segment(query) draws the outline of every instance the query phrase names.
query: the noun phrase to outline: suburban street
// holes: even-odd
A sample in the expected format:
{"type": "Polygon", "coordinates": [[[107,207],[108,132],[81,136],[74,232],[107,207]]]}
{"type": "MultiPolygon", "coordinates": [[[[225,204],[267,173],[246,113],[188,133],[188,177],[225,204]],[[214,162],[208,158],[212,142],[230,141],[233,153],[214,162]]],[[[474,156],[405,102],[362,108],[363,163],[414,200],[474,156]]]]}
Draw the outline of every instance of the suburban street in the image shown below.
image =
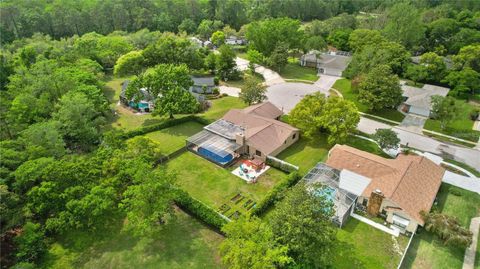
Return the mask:
{"type": "Polygon", "coordinates": [[[443,143],[429,137],[419,134],[397,127],[393,127],[389,125],[376,121],[362,117],[357,127],[358,130],[372,135],[376,129],[383,128],[391,128],[396,132],[397,132],[402,144],[410,146],[410,147],[440,155],[444,157],[448,157],[467,164],[475,168],[480,171],[480,152],[478,149],[468,148],[443,143]]]}
{"type": "MultiPolygon", "coordinates": [[[[313,84],[300,83],[296,82],[287,83],[277,72],[256,64],[256,71],[264,76],[266,85],[268,86],[267,91],[268,100],[280,108],[286,113],[290,112],[299,101],[306,95],[319,91],[327,95],[329,90],[340,77],[323,75],[313,84]]],[[[408,129],[404,127],[399,126],[392,129],[397,132],[402,144],[410,146],[410,147],[440,155],[445,158],[450,158],[467,164],[475,168],[480,172],[480,150],[477,148],[469,148],[443,143],[434,139],[408,129]]],[[[391,129],[392,126],[373,120],[367,118],[361,117],[357,129],[365,133],[371,134],[375,133],[376,129],[383,128],[391,129]]],[[[236,62],[239,69],[245,71],[248,67],[248,60],[236,57],[236,62]]],[[[235,92],[235,88],[227,88],[219,90],[233,96],[238,96],[235,92]]]]}

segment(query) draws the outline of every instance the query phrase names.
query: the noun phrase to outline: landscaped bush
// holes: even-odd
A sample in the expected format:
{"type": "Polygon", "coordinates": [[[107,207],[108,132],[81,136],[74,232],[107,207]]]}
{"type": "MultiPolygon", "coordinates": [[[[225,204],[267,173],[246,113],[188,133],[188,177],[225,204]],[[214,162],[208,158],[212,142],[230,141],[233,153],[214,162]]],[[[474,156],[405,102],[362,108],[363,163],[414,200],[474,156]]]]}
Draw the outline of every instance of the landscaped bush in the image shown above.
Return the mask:
{"type": "Polygon", "coordinates": [[[286,189],[296,184],[301,178],[301,177],[297,171],[290,173],[287,178],[280,182],[270,190],[262,200],[258,202],[256,206],[252,209],[251,214],[259,216],[266,212],[266,211],[278,201],[283,198],[283,195],[286,189]]]}
{"type": "Polygon", "coordinates": [[[175,201],[177,205],[183,209],[183,210],[192,214],[207,224],[212,226],[216,228],[220,231],[223,226],[228,222],[223,218],[213,209],[207,206],[190,196],[187,192],[177,188],[176,192],[176,196],[175,201]]]}
{"type": "Polygon", "coordinates": [[[286,162],[284,162],[278,159],[270,157],[267,157],[266,162],[267,165],[274,167],[278,169],[287,173],[290,173],[298,170],[295,166],[286,162]]]}

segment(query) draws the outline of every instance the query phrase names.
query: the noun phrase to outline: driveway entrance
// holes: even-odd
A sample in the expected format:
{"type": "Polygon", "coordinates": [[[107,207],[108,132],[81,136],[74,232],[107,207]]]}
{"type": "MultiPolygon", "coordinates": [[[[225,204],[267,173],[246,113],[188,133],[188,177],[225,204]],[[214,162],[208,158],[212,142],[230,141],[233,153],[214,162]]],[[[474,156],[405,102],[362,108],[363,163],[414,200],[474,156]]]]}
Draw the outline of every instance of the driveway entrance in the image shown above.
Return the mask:
{"type": "Polygon", "coordinates": [[[416,133],[422,134],[423,127],[427,118],[420,116],[409,114],[408,113],[399,126],[400,127],[416,133]]]}

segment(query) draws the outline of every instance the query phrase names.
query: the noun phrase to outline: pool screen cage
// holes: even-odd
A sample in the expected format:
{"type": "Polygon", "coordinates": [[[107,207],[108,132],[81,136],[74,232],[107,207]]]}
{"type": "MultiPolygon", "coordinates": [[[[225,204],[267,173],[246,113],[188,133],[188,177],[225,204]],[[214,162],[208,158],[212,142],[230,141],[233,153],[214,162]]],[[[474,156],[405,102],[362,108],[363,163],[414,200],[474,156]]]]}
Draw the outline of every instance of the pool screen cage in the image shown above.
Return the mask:
{"type": "Polygon", "coordinates": [[[215,163],[225,167],[231,164],[235,159],[238,155],[235,151],[241,147],[241,145],[239,145],[234,141],[221,136],[216,134],[209,131],[203,130],[187,139],[187,149],[215,163]]]}
{"type": "Polygon", "coordinates": [[[308,185],[319,183],[332,189],[335,190],[330,198],[334,204],[334,208],[335,212],[332,221],[339,226],[342,227],[348,218],[352,211],[355,203],[358,196],[343,189],[339,188],[340,171],[327,165],[323,163],[318,163],[315,167],[308,172],[304,179],[308,185]]]}

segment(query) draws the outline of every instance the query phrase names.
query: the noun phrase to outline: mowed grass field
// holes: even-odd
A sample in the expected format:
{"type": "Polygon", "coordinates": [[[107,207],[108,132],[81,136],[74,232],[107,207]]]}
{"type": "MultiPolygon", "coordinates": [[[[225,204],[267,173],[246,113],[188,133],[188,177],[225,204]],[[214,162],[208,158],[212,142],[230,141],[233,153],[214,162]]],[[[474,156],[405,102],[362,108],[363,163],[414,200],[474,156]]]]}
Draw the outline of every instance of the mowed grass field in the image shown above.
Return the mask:
{"type": "Polygon", "coordinates": [[[165,164],[166,170],[174,172],[177,176],[177,184],[183,189],[189,192],[195,198],[216,209],[224,204],[229,202],[232,197],[239,193],[254,200],[256,202],[260,201],[267,192],[277,183],[283,179],[288,175],[273,168],[271,168],[258,178],[257,183],[249,184],[247,182],[231,173],[231,169],[226,169],[216,165],[209,161],[191,152],[186,152],[171,160],[165,164]]]}
{"type": "Polygon", "coordinates": [[[153,237],[138,239],[121,229],[123,220],[119,220],[116,227],[103,231],[85,232],[80,231],[72,232],[62,237],[50,247],[41,268],[56,268],[60,269],[77,268],[168,268],[176,269],[191,268],[223,268],[218,251],[218,247],[223,240],[222,236],[211,230],[199,221],[193,218],[182,211],[176,209],[176,216],[172,219],[157,233],[153,237]]]}
{"type": "Polygon", "coordinates": [[[193,135],[202,130],[204,126],[196,122],[191,121],[185,123],[157,131],[146,134],[145,136],[159,143],[160,150],[164,154],[169,154],[174,152],[180,149],[185,146],[187,138],[193,135]]]}
{"type": "MultiPolygon", "coordinates": [[[[445,269],[456,268],[462,268],[464,255],[464,249],[446,246],[437,237],[422,229],[419,234],[415,236],[409,249],[402,268],[430,269],[431,268],[445,269]]],[[[470,224],[471,218],[480,216],[480,195],[472,192],[467,191],[445,183],[443,183],[438,195],[438,203],[437,207],[440,212],[448,215],[457,217],[460,223],[467,229],[470,224]]],[[[477,247],[477,257],[480,257],[480,249],[477,247]]],[[[480,264],[477,260],[475,268],[480,268],[480,264]]]]}

